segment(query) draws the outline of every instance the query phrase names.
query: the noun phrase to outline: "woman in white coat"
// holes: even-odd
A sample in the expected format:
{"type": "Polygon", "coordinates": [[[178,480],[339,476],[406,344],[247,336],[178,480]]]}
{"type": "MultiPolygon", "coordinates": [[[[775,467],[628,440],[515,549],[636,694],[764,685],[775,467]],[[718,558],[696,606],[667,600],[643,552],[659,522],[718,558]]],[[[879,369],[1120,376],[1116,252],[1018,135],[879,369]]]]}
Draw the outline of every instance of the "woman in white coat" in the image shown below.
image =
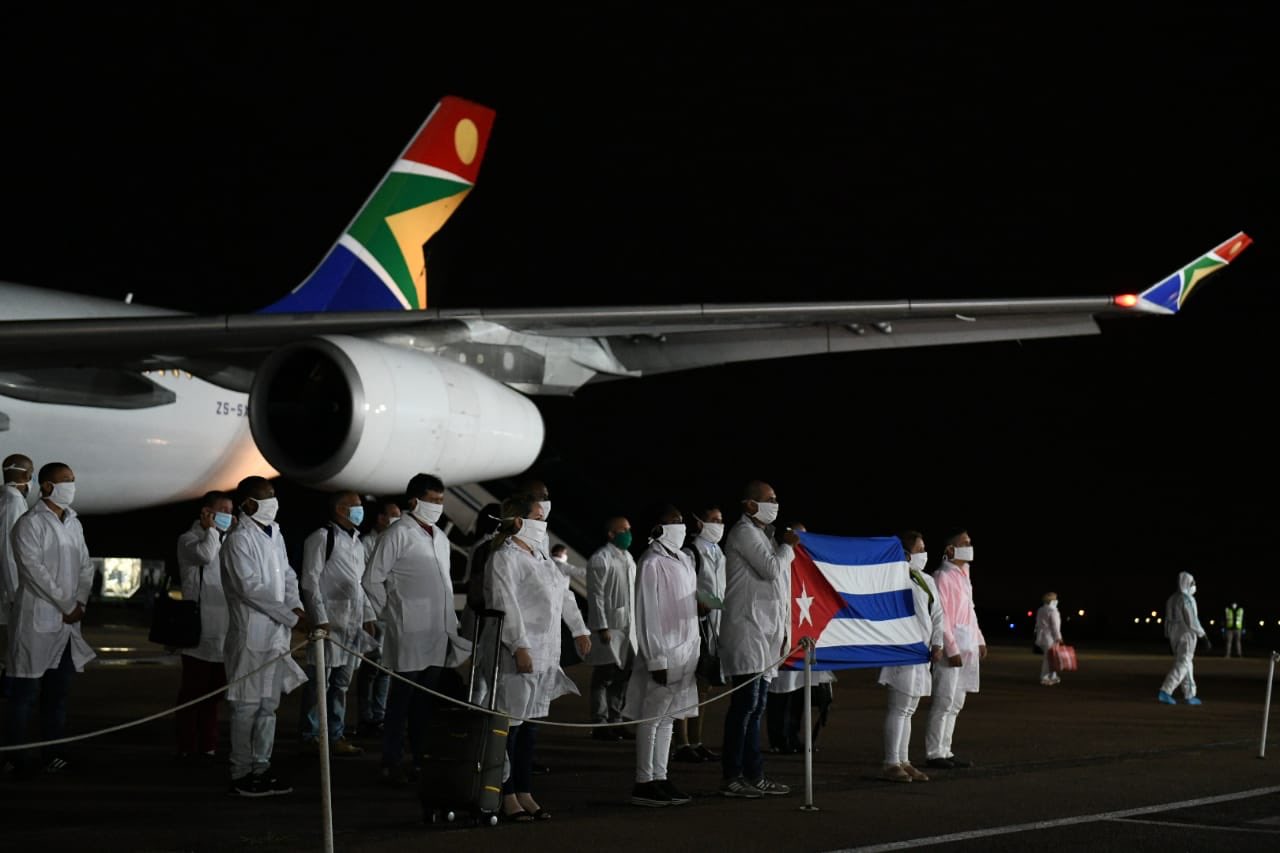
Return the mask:
{"type": "Polygon", "coordinates": [[[626,705],[638,723],[636,733],[636,783],[631,796],[632,805],[647,806],[680,805],[691,799],[666,778],[674,717],[696,717],[698,698],[695,678],[700,644],[696,596],[697,578],[693,567],[682,549],[687,533],[680,510],[668,505],[652,529],[650,543],[637,565],[635,597],[636,656],[629,682],[626,705]]]}
{"type": "Polygon", "coordinates": [[[1062,642],[1061,619],[1058,610],[1058,598],[1056,592],[1048,592],[1043,597],[1043,604],[1037,611],[1035,625],[1035,644],[1044,652],[1040,675],[1040,685],[1045,686],[1053,686],[1059,683],[1061,679],[1057,672],[1053,670],[1051,655],[1052,648],[1062,642]]]}
{"type": "MultiPolygon", "coordinates": [[[[886,779],[897,782],[928,781],[929,777],[912,766],[908,757],[912,717],[922,697],[932,695],[932,681],[929,663],[887,667],[881,669],[877,682],[888,687],[888,708],[884,725],[885,757],[882,775],[886,779]]],[[[914,530],[899,535],[908,558],[914,609],[922,636],[929,636],[930,662],[941,661],[944,630],[943,614],[936,589],[931,578],[923,573],[928,557],[922,535],[914,530]]]]}
{"type": "Polygon", "coordinates": [[[591,647],[590,636],[566,576],[545,552],[546,524],[541,504],[527,496],[509,499],[503,506],[503,517],[513,519],[513,532],[494,545],[487,570],[487,606],[504,612],[497,692],[497,708],[511,715],[507,747],[511,772],[503,787],[505,818],[519,822],[547,819],[551,816],[532,797],[531,786],[537,725],[529,721],[547,716],[551,701],[565,694],[579,694],[575,685],[561,669],[561,620],[571,629],[579,655],[585,658],[591,647]]]}

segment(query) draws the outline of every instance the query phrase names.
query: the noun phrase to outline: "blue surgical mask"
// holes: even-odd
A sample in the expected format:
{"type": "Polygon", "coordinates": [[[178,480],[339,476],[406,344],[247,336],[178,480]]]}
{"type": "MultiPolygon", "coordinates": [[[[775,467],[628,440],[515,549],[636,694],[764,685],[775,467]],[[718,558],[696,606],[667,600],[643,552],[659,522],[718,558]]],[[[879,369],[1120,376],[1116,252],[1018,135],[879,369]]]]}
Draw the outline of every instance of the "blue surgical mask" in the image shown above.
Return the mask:
{"type": "Polygon", "coordinates": [[[225,532],[230,529],[234,517],[230,513],[220,512],[214,513],[214,527],[220,531],[225,532]]]}
{"type": "Polygon", "coordinates": [[[364,517],[364,507],[357,505],[348,508],[348,518],[353,525],[359,526],[363,523],[364,517]]]}

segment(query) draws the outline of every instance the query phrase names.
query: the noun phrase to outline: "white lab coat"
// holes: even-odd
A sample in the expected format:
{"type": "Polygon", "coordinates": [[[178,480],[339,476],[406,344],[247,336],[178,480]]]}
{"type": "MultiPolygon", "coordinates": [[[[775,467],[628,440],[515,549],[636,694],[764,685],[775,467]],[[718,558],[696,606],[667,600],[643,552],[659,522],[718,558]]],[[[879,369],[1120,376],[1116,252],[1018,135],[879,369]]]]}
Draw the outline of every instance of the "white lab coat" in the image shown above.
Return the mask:
{"type": "Polygon", "coordinates": [[[1061,630],[1061,618],[1058,609],[1048,604],[1043,604],[1037,611],[1035,621],[1035,643],[1042,651],[1046,652],[1053,646],[1062,641],[1061,630]]]}
{"type": "Polygon", "coordinates": [[[769,678],[777,674],[775,663],[782,656],[790,628],[790,606],[789,573],[795,550],[785,543],[774,544],[772,526],[762,529],[745,515],[728,532],[725,548],[725,608],[720,631],[722,669],[726,676],[765,674],[769,678]]]}
{"type": "Polygon", "coordinates": [[[204,528],[198,520],[177,539],[177,558],[183,600],[198,600],[201,620],[200,644],[181,653],[206,662],[220,663],[224,662],[224,649],[229,620],[227,604],[222,584],[220,553],[223,535],[216,527],[204,528]]]}
{"type": "Polygon", "coordinates": [[[297,575],[288,561],[286,547],[280,527],[273,522],[267,531],[242,512],[237,524],[223,539],[220,555],[222,582],[228,608],[228,628],[224,648],[226,675],[230,685],[226,698],[232,702],[259,702],[291,691],[306,681],[306,675],[290,655],[255,673],[261,667],[290,649],[291,628],[299,621],[294,609],[301,609],[297,575]]]}
{"type": "MultiPolygon", "coordinates": [[[[362,586],[366,562],[364,546],[358,532],[345,530],[332,522],[310,534],[303,542],[303,567],[300,585],[300,593],[308,616],[314,625],[328,624],[331,641],[326,641],[326,667],[343,667],[358,660],[353,654],[335,644],[332,640],[362,653],[370,648],[373,639],[363,630],[363,623],[374,620],[374,613],[362,586]],[[333,550],[327,561],[325,555],[330,528],[333,532],[333,550]]],[[[307,664],[315,665],[315,649],[312,643],[307,649],[307,664]]]]}
{"type": "Polygon", "coordinates": [[[497,708],[515,717],[534,719],[548,715],[551,701],[563,695],[580,693],[575,684],[561,669],[561,622],[567,625],[573,637],[590,636],[566,577],[551,558],[540,552],[531,555],[510,538],[491,552],[486,574],[488,608],[504,611],[499,669],[497,708]],[[532,673],[516,672],[515,651],[520,648],[528,649],[534,663],[532,673]]]}
{"type": "Polygon", "coordinates": [[[637,639],[633,616],[633,603],[636,575],[636,565],[633,556],[610,542],[595,551],[589,560],[587,568],[587,625],[592,633],[593,641],[587,662],[593,665],[612,664],[626,668],[633,658],[637,639]],[[610,630],[610,643],[603,643],[597,632],[603,629],[610,630]]]}
{"type": "Polygon", "coordinates": [[[460,646],[457,617],[453,605],[453,590],[450,572],[450,544],[444,531],[433,525],[430,534],[416,518],[410,517],[384,530],[365,569],[362,585],[374,613],[387,624],[383,642],[383,665],[396,672],[415,672],[434,666],[445,666],[451,645],[460,646]]]}
{"type": "MultiPolygon", "coordinates": [[[[944,620],[941,602],[932,578],[922,573],[914,572],[915,576],[928,587],[928,592],[915,582],[911,582],[911,588],[916,621],[921,638],[931,649],[944,645],[944,620]]],[[[926,663],[887,667],[880,669],[878,682],[911,697],[930,696],[932,691],[930,664],[926,663]]]]}
{"type": "MultiPolygon", "coordinates": [[[[986,644],[977,619],[968,567],[945,560],[932,574],[936,601],[940,603],[944,620],[943,654],[948,657],[961,655],[962,665],[955,674],[957,689],[975,693],[980,690],[980,648],[986,644]]],[[[935,678],[942,671],[946,664],[941,662],[935,670],[935,678]]]]}
{"type": "Polygon", "coordinates": [[[6,674],[20,678],[35,678],[58,666],[69,643],[76,672],[96,656],[81,634],[81,622],[69,625],[63,621],[63,616],[72,612],[78,604],[87,605],[93,582],[94,568],[84,538],[82,526],[74,510],[67,508],[62,520],[41,500],[16,522],[11,532],[18,577],[17,596],[11,612],[10,643],[6,674]]]}
{"type": "MultiPolygon", "coordinates": [[[[17,596],[18,579],[16,562],[12,545],[12,530],[18,519],[28,511],[27,498],[12,484],[6,484],[0,492],[0,626],[8,624],[12,608],[17,596]]],[[[38,488],[37,484],[31,483],[30,489],[38,488]]]]}
{"type": "MultiPolygon", "coordinates": [[[[697,590],[714,596],[719,599],[724,600],[726,582],[725,555],[719,544],[710,542],[698,535],[691,545],[696,550],[697,590]]],[[[719,636],[723,611],[718,609],[711,609],[704,618],[708,627],[710,654],[717,654],[719,649],[719,636]]]]}
{"type": "Polygon", "coordinates": [[[672,551],[661,543],[653,542],[643,554],[638,564],[635,596],[636,658],[628,684],[626,707],[634,719],[674,716],[682,718],[697,716],[697,689],[695,677],[700,645],[696,598],[696,574],[686,555],[672,551]],[[667,670],[667,684],[661,685],[652,679],[651,671],[667,670]]]}

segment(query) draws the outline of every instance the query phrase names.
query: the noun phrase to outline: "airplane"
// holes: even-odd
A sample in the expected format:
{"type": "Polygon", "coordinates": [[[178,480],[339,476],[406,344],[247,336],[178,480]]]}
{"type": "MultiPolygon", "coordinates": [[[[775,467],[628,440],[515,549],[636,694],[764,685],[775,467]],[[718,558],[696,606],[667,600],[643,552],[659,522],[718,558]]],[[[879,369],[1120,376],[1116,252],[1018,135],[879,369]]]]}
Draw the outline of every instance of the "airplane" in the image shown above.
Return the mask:
{"type": "Polygon", "coordinates": [[[77,509],[84,513],[110,513],[176,503],[215,489],[230,489],[245,475],[283,476],[311,488],[396,494],[413,471],[432,471],[452,485],[446,511],[461,522],[487,500],[480,483],[518,475],[535,463],[545,438],[542,417],[529,395],[569,395],[590,382],[628,379],[729,363],[826,353],[1098,334],[1097,317],[1174,315],[1203,278],[1233,262],[1252,240],[1241,231],[1139,293],[1088,297],[618,306],[484,310],[428,307],[424,247],[474,187],[494,123],[494,110],[450,95],[441,99],[313,272],[285,296],[250,314],[204,315],[0,282],[0,440],[6,452],[23,452],[37,461],[66,460],[78,472],[77,509]]]}

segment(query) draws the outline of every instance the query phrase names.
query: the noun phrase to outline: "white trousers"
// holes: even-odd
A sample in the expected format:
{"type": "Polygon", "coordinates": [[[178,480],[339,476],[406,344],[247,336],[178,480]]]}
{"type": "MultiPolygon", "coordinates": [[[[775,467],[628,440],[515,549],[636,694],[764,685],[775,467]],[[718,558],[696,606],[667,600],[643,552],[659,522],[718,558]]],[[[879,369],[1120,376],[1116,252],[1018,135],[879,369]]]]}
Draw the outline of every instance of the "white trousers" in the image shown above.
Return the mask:
{"type": "Polygon", "coordinates": [[[636,783],[642,783],[667,779],[669,753],[672,734],[673,722],[672,718],[664,718],[660,720],[643,723],[636,725],[636,783]]]}
{"type": "Polygon", "coordinates": [[[276,712],[281,698],[277,695],[257,701],[229,701],[231,711],[230,730],[230,753],[231,779],[238,779],[250,773],[263,773],[268,769],[273,749],[276,726],[276,712]]]}
{"type": "Polygon", "coordinates": [[[936,664],[933,673],[933,686],[926,740],[926,754],[928,759],[952,757],[952,740],[957,717],[964,705],[967,694],[958,684],[962,668],[947,666],[941,663],[936,664]]]}
{"type": "Polygon", "coordinates": [[[1187,634],[1177,638],[1171,638],[1171,645],[1175,660],[1173,666],[1166,677],[1162,686],[1162,691],[1171,694],[1181,685],[1184,698],[1191,698],[1197,695],[1193,672],[1193,660],[1198,637],[1194,634],[1187,634]]]}
{"type": "Polygon", "coordinates": [[[1050,659],[1050,651],[1046,650],[1043,656],[1040,677],[1042,681],[1047,679],[1056,681],[1060,680],[1060,676],[1052,670],[1050,659]]]}
{"type": "Polygon", "coordinates": [[[884,764],[889,765],[908,763],[908,755],[912,726],[912,717],[918,706],[921,697],[908,695],[889,686],[888,691],[888,706],[884,726],[885,757],[884,764]]]}

